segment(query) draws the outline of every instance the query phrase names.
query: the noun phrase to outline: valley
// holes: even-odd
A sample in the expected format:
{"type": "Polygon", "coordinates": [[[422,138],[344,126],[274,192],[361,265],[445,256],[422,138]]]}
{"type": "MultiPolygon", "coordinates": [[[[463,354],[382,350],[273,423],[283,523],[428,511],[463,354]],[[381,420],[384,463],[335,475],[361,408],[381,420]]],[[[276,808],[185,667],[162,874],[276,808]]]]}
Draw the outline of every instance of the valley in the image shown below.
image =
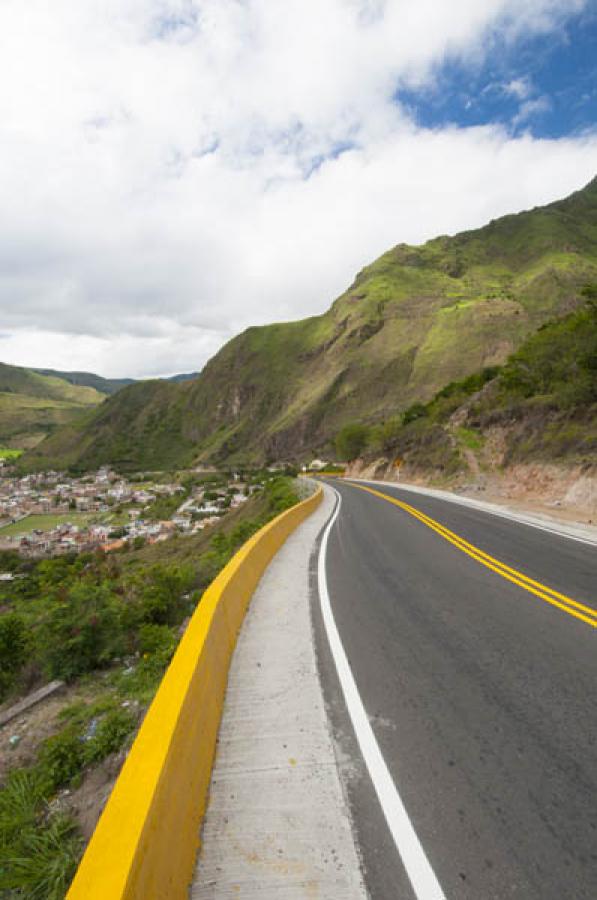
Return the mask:
{"type": "Polygon", "coordinates": [[[80,472],[110,463],[123,471],[184,466],[199,462],[250,464],[284,460],[294,461],[333,450],[336,433],[349,422],[362,421],[369,427],[401,414],[415,403],[427,403],[445,386],[487,368],[500,365],[544,324],[584,306],[583,287],[597,280],[597,178],[580,191],[554,204],[490,222],[483,228],[450,237],[440,237],[420,247],[398,245],[360,272],[348,290],[322,315],[300,321],[250,328],[226,344],[194,379],[181,383],[149,381],[128,386],[31,449],[20,462],[28,469],[64,467],[80,472]]]}

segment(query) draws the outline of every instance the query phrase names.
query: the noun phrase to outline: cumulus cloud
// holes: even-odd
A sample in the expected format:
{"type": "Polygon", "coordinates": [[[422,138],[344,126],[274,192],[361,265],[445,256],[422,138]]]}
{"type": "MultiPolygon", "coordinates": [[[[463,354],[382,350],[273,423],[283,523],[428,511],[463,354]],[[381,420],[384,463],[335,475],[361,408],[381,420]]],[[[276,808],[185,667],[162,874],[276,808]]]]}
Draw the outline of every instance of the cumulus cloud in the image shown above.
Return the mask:
{"type": "MultiPolygon", "coordinates": [[[[582,0],[420,0],[415,4],[394,0],[290,0],[202,0],[106,0],[101,4],[71,0],[5,0],[0,7],[0,198],[0,298],[3,360],[21,364],[90,369],[109,375],[151,375],[199,368],[224,340],[248,325],[323,312],[359,268],[398,241],[415,241],[481,224],[491,217],[563,196],[593,177],[597,135],[550,141],[508,135],[501,127],[418,129],[395,98],[400,87],[441,84],[441,65],[447,58],[480,59],[492,51],[494,37],[513,42],[530,33],[548,31],[584,7],[582,0]]],[[[514,79],[508,88],[523,104],[536,103],[514,79]]]]}

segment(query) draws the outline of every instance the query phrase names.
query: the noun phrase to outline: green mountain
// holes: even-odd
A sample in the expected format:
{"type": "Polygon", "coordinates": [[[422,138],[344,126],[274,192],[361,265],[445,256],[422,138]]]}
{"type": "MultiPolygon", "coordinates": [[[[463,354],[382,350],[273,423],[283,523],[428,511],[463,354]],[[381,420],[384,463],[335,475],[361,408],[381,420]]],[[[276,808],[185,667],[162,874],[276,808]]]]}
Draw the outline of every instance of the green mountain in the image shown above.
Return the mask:
{"type": "Polygon", "coordinates": [[[185,464],[197,458],[218,461],[249,461],[300,457],[327,447],[335,434],[347,421],[379,422],[419,402],[428,402],[442,386],[489,366],[499,365],[546,321],[573,311],[582,301],[580,287],[597,279],[597,178],[585,188],[560,202],[493,221],[483,228],[449,237],[442,236],[417,247],[399,244],[357,275],[352,285],[323,315],[295,322],[250,328],[227,344],[194,380],[180,384],[146,382],[126,388],[69,428],[55,433],[24,458],[25,466],[63,465],[85,468],[109,461],[124,468],[145,468],[185,464]]]}
{"type": "Polygon", "coordinates": [[[450,477],[465,474],[479,477],[519,463],[563,462],[585,468],[594,466],[597,459],[597,285],[588,285],[583,293],[589,300],[580,309],[544,325],[518,348],[501,367],[491,367],[445,386],[426,404],[416,403],[399,415],[377,425],[350,423],[335,437],[339,456],[349,460],[359,458],[361,468],[373,465],[380,473],[392,467],[397,459],[409,477],[450,477]]]}
{"type": "Polygon", "coordinates": [[[53,431],[69,423],[83,411],[96,406],[105,399],[105,395],[91,387],[74,385],[61,378],[42,375],[32,370],[0,363],[0,447],[28,448],[33,446],[53,431]]]}
{"type": "Polygon", "coordinates": [[[130,378],[110,379],[104,378],[95,374],[86,372],[65,372],[51,369],[37,368],[32,368],[31,371],[42,375],[54,377],[62,379],[73,385],[91,387],[97,391],[105,395],[110,395],[117,392],[124,387],[135,383],[135,380],[130,378]]]}
{"type": "MultiPolygon", "coordinates": [[[[66,372],[50,369],[34,368],[30,370],[43,375],[52,376],[63,379],[71,384],[91,387],[103,394],[110,395],[115,393],[125,387],[137,383],[137,379],[127,378],[107,378],[88,372],[66,372]]],[[[165,381],[182,382],[196,378],[199,372],[183,373],[160,379],[165,381]]]]}

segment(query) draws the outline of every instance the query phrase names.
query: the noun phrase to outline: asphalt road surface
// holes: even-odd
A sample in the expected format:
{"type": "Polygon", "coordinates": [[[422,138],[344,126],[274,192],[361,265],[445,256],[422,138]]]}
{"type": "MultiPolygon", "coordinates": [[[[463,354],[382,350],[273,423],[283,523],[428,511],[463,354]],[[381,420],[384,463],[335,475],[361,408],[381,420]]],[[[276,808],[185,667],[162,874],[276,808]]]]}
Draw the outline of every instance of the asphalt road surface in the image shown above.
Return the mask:
{"type": "Polygon", "coordinates": [[[368,888],[373,899],[481,900],[597,900],[597,548],[474,509],[387,486],[359,486],[336,480],[330,482],[342,498],[336,519],[323,537],[313,591],[316,641],[326,697],[343,754],[343,766],[368,888]]]}

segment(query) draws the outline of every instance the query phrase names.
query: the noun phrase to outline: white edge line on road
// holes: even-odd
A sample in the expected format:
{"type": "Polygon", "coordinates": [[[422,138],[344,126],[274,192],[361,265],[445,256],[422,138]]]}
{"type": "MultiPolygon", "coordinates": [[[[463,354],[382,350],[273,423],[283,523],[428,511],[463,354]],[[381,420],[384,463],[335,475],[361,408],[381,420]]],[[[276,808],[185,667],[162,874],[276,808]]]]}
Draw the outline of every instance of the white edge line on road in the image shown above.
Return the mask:
{"type": "Polygon", "coordinates": [[[332,488],[337,498],[336,508],[325,529],[321,543],[318,561],[318,585],[321,611],[328,640],[346,704],[360,749],[376,792],[387,823],[416,896],[418,900],[446,900],[445,896],[416,833],[385,762],[363,704],[333,616],[327,584],[326,559],[328,538],[341,509],[341,495],[332,488]]]}
{"type": "Polygon", "coordinates": [[[498,508],[497,505],[482,502],[473,499],[450,495],[449,492],[437,491],[400,483],[369,479],[347,478],[346,483],[354,482],[375,485],[380,485],[419,494],[470,508],[523,525],[594,547],[597,545],[597,538],[584,537],[567,530],[560,530],[556,525],[552,526],[548,523],[541,523],[516,512],[498,508]]]}

